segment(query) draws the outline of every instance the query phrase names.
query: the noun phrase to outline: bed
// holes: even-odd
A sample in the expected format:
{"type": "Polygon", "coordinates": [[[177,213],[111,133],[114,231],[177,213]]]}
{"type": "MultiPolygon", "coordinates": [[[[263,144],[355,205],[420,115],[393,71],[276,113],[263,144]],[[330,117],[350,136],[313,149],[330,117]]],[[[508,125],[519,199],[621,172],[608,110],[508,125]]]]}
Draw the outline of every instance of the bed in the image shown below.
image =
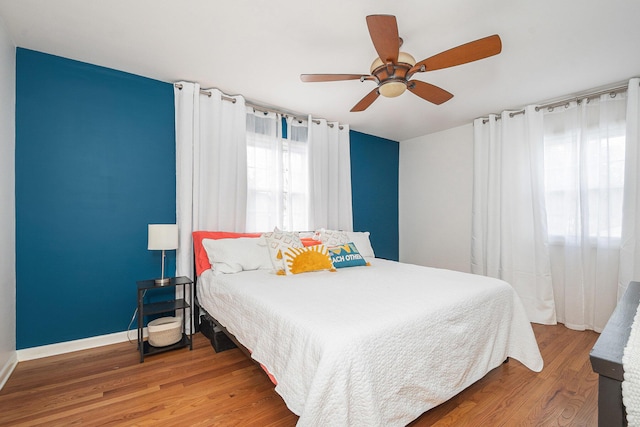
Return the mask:
{"type": "MultiPolygon", "coordinates": [[[[274,274],[274,268],[260,268],[222,273],[210,257],[210,268],[199,269],[197,285],[198,305],[224,327],[270,374],[278,392],[290,410],[299,416],[298,426],[404,426],[428,410],[451,398],[509,358],[516,359],[530,369],[539,373],[543,364],[532,329],[519,299],[510,285],[500,280],[448,270],[430,268],[363,256],[365,263],[349,268],[327,268],[301,274],[274,274]]],[[[194,234],[196,258],[203,253],[198,244],[213,241],[194,234]]],[[[227,258],[238,252],[237,248],[217,253],[227,258]]],[[[368,235],[359,235],[360,247],[368,243],[368,235]]],[[[246,242],[261,240],[255,235],[243,235],[246,242]]],[[[229,242],[219,241],[218,245],[224,246],[229,242]]]]}

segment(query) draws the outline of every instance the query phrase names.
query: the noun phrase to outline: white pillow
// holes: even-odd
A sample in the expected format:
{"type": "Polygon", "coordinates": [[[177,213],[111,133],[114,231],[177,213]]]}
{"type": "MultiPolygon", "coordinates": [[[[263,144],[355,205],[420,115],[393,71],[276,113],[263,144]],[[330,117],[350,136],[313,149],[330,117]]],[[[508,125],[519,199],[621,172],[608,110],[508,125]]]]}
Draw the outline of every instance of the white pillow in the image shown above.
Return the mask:
{"type": "Polygon", "coordinates": [[[346,232],[350,242],[353,242],[360,253],[364,257],[375,257],[374,251],[371,244],[370,239],[370,232],[346,232]]]}
{"type": "Polygon", "coordinates": [[[337,230],[330,230],[322,228],[316,231],[313,239],[318,240],[327,246],[337,246],[343,244],[349,243],[349,236],[347,236],[346,232],[337,230]]]}
{"type": "Polygon", "coordinates": [[[369,238],[370,234],[369,232],[358,232],[342,231],[321,229],[315,232],[314,239],[319,240],[324,244],[328,246],[336,246],[352,242],[357,248],[359,253],[364,257],[375,257],[375,255],[369,238]]]}
{"type": "Polygon", "coordinates": [[[302,248],[303,245],[297,232],[288,232],[280,230],[276,227],[273,232],[263,233],[260,240],[266,243],[270,257],[272,269],[273,268],[277,274],[282,275],[286,274],[284,257],[284,253],[289,247],[298,248],[302,248]]]}
{"type": "Polygon", "coordinates": [[[313,231],[299,231],[298,234],[299,238],[302,239],[314,238],[315,234],[315,232],[313,231]]]}
{"type": "Polygon", "coordinates": [[[272,265],[269,253],[266,247],[258,244],[259,238],[248,238],[211,239],[203,239],[202,243],[208,256],[209,261],[215,274],[223,274],[236,273],[246,270],[271,269],[272,265]]]}

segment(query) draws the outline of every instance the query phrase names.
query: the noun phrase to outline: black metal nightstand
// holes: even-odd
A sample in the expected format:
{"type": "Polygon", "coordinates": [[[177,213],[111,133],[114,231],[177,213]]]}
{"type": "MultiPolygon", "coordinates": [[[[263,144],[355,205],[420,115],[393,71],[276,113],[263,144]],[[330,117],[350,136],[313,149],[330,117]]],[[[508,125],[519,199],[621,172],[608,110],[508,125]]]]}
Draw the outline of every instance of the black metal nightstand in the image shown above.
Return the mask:
{"type": "Polygon", "coordinates": [[[191,351],[193,342],[192,337],[194,326],[193,311],[189,309],[189,333],[187,333],[187,309],[191,307],[189,301],[194,301],[194,288],[193,281],[184,276],[171,278],[168,284],[161,286],[156,285],[154,279],[139,281],[137,283],[138,315],[138,347],[140,354],[140,363],[144,362],[144,356],[181,348],[188,346],[191,351]],[[174,344],[162,347],[154,347],[144,340],[143,331],[145,324],[144,317],[150,315],[171,312],[177,314],[178,310],[182,310],[182,336],[181,340],[174,344]],[[169,300],[157,302],[149,302],[145,303],[145,297],[148,292],[161,289],[174,288],[174,293],[177,286],[182,286],[184,298],[178,299],[174,298],[169,300]],[[188,302],[186,299],[187,295],[191,296],[188,302]]]}

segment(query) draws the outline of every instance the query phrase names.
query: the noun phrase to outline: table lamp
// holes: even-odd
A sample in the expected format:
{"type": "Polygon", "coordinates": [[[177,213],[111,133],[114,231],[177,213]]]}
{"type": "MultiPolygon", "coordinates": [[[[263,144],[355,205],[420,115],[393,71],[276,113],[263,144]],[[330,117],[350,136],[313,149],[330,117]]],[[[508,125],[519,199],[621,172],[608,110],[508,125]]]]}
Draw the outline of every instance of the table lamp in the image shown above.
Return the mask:
{"type": "Polygon", "coordinates": [[[162,269],[161,278],[155,280],[155,284],[158,286],[164,286],[170,283],[170,278],[166,278],[164,274],[165,260],[165,250],[172,250],[178,248],[178,226],[175,224],[148,224],[148,250],[162,250],[162,269]]]}

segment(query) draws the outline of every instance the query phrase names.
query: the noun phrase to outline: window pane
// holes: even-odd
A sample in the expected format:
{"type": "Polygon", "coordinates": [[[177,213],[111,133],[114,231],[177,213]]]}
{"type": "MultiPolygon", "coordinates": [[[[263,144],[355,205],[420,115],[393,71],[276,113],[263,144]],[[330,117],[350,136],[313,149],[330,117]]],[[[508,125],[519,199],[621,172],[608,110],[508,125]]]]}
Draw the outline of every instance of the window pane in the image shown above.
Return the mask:
{"type": "Polygon", "coordinates": [[[589,237],[621,237],[622,199],[624,180],[625,126],[624,116],[620,114],[616,117],[610,114],[606,116],[601,112],[598,102],[594,101],[591,105],[573,105],[569,108],[553,113],[545,114],[545,190],[548,232],[549,236],[579,237],[584,233],[589,237]]]}
{"type": "Polygon", "coordinates": [[[248,181],[247,226],[250,231],[264,231],[271,230],[276,226],[284,230],[306,230],[308,221],[308,189],[307,128],[306,123],[294,122],[289,128],[288,139],[281,137],[278,130],[279,116],[273,115],[265,117],[250,111],[247,115],[247,177],[248,181]]]}

